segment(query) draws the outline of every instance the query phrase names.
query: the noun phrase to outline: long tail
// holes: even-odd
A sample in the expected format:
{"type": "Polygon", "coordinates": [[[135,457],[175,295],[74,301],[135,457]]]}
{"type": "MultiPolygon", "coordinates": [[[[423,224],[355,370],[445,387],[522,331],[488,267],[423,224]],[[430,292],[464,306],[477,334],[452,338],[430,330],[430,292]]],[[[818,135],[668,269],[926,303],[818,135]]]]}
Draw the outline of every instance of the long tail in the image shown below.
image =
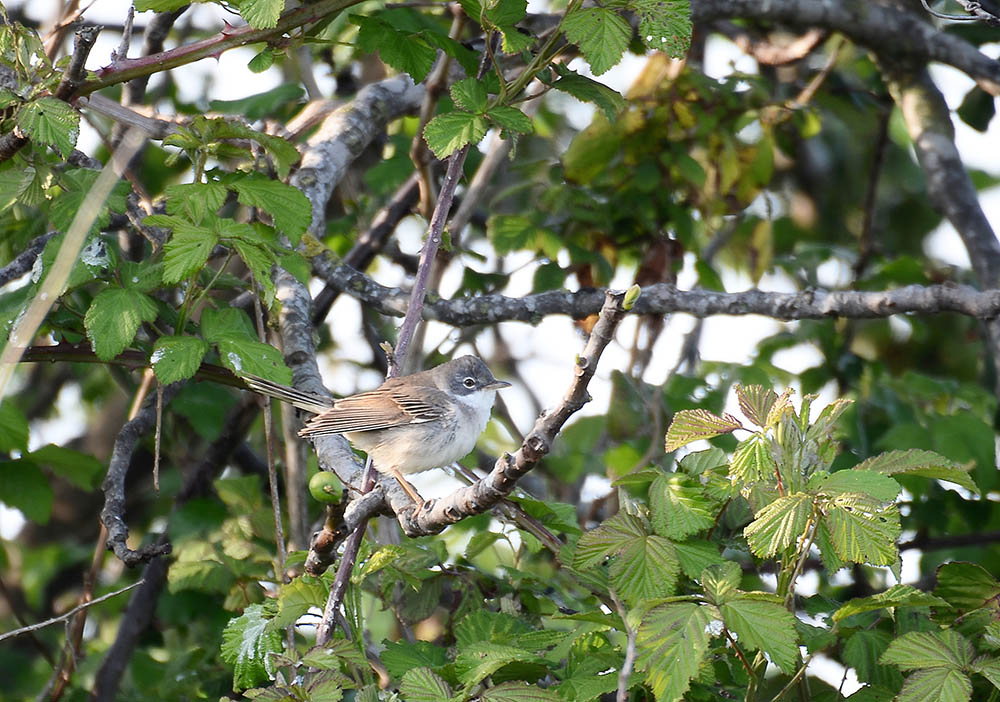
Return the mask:
{"type": "Polygon", "coordinates": [[[319,414],[333,407],[333,402],[327,398],[320,395],[302,391],[258,377],[246,375],[241,377],[249,388],[258,393],[287,402],[296,407],[315,414],[319,414]]]}

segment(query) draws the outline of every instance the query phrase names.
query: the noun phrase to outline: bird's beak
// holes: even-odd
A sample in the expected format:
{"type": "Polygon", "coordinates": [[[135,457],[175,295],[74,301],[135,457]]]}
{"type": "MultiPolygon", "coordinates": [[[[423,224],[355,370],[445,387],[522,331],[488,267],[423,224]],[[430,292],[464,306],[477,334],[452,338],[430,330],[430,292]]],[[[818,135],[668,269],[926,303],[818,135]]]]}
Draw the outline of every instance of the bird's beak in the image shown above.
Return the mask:
{"type": "Polygon", "coordinates": [[[511,383],[504,381],[494,380],[493,382],[488,384],[484,386],[484,389],[489,390],[496,390],[508,387],[510,387],[511,383]]]}

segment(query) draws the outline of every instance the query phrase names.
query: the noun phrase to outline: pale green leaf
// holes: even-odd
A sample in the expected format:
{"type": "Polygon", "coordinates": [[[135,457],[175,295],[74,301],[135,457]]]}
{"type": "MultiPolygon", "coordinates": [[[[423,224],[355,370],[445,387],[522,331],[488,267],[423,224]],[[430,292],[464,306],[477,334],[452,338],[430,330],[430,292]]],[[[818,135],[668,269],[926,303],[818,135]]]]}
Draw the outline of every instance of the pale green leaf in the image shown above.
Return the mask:
{"type": "Polygon", "coordinates": [[[881,503],[862,495],[849,493],[835,497],[828,503],[827,514],[823,520],[829,529],[831,542],[839,557],[846,561],[876,565],[892,565],[898,558],[896,543],[901,530],[898,511],[895,506],[883,507],[881,503]]]}
{"type": "Polygon", "coordinates": [[[896,702],[967,702],[971,699],[972,691],[972,685],[969,677],[960,671],[941,668],[919,670],[910,675],[904,683],[899,695],[895,698],[896,702]]]}
{"type": "Polygon", "coordinates": [[[757,434],[753,434],[745,440],[739,443],[731,458],[729,472],[730,476],[744,483],[756,482],[775,478],[777,471],[777,465],[771,453],[767,437],[757,434]]]}
{"type": "Polygon", "coordinates": [[[706,567],[700,575],[700,580],[705,592],[714,604],[720,605],[726,602],[738,594],[738,589],[742,575],[742,569],[738,563],[731,561],[727,561],[721,564],[706,567]]]}
{"type": "Polygon", "coordinates": [[[544,660],[532,652],[518,647],[481,641],[467,645],[461,648],[455,661],[455,667],[459,680],[467,687],[478,683],[508,664],[515,662],[544,664],[544,660]]]}
{"type": "Polygon", "coordinates": [[[208,344],[201,339],[195,337],[181,336],[159,337],[154,347],[150,360],[157,379],[163,384],[167,384],[190,378],[198,371],[202,360],[208,349],[208,344]]]}
{"type": "Polygon", "coordinates": [[[214,217],[226,200],[226,188],[221,183],[211,182],[195,182],[170,185],[166,187],[166,210],[168,215],[175,215],[195,224],[201,225],[207,217],[214,217]]]}
{"type": "Polygon", "coordinates": [[[449,684],[427,667],[417,667],[409,670],[404,674],[400,683],[400,695],[408,702],[439,702],[450,699],[453,694],[449,684]]]}
{"type": "Polygon", "coordinates": [[[634,605],[641,600],[668,596],[673,594],[680,568],[678,559],[672,543],[668,539],[658,536],[648,536],[630,541],[622,550],[612,557],[609,573],[611,583],[615,590],[628,602],[634,605]]]}
{"type": "Polygon", "coordinates": [[[172,226],[174,231],[170,239],[164,246],[164,259],[163,282],[168,283],[177,283],[196,273],[204,266],[218,239],[216,234],[209,228],[195,225],[168,215],[154,215],[144,219],[145,224],[153,226],[172,226]]]}
{"type": "Polygon", "coordinates": [[[205,340],[211,343],[216,342],[225,337],[236,336],[250,340],[256,340],[257,336],[254,326],[247,314],[238,308],[222,307],[218,309],[209,308],[204,311],[201,318],[202,335],[205,340]]]}
{"type": "Polygon", "coordinates": [[[480,114],[486,111],[488,94],[484,83],[474,78],[467,78],[456,82],[451,86],[450,91],[453,101],[460,107],[469,112],[480,114]]]}
{"type": "Polygon", "coordinates": [[[21,106],[15,117],[17,126],[32,142],[53,147],[66,159],[71,153],[79,135],[79,115],[68,103],[54,97],[42,97],[21,106]]]}
{"type": "Polygon", "coordinates": [[[235,577],[231,570],[218,561],[210,559],[200,560],[183,560],[172,563],[168,571],[168,584],[170,593],[176,593],[185,590],[195,590],[223,594],[228,592],[234,581],[235,577]]]}
{"type": "Polygon", "coordinates": [[[1000,660],[993,658],[983,658],[974,661],[971,667],[971,671],[984,676],[995,688],[1000,689],[1000,660]]]}
{"type": "Polygon", "coordinates": [[[276,290],[271,275],[271,268],[276,263],[276,259],[272,251],[262,246],[237,239],[232,242],[233,247],[252,273],[255,282],[260,286],[265,306],[270,307],[275,298],[276,290]]]}
{"type": "Polygon", "coordinates": [[[975,654],[973,646],[959,633],[951,629],[934,632],[909,632],[897,638],[891,643],[881,659],[883,664],[895,664],[902,670],[908,670],[930,668],[945,668],[955,670],[963,669],[970,664],[975,654]]]}
{"type": "Polygon", "coordinates": [[[737,384],[735,390],[739,406],[743,414],[759,427],[766,427],[768,415],[778,397],[772,389],[759,385],[744,386],[737,384]]]}
{"type": "Polygon", "coordinates": [[[153,322],[157,316],[157,307],[153,300],[146,295],[132,291],[119,288],[110,288],[103,291],[95,297],[87,311],[84,321],[88,337],[95,353],[101,360],[108,361],[120,354],[133,340],[138,329],[143,322],[153,322]]]}
{"type": "Polygon", "coordinates": [[[711,527],[715,521],[712,505],[705,497],[700,484],[681,474],[668,475],[660,474],[653,482],[649,490],[650,520],[657,534],[676,540],[683,540],[688,536],[711,527]]]}
{"type": "Polygon", "coordinates": [[[623,512],[619,512],[596,528],[583,534],[578,541],[574,554],[573,567],[579,569],[584,569],[600,563],[608,556],[621,550],[629,544],[646,537],[647,532],[643,523],[638,517],[623,512]]]}
{"type": "Polygon", "coordinates": [[[476,144],[485,136],[488,126],[486,121],[483,117],[466,112],[457,111],[438,115],[424,127],[424,138],[428,146],[438,159],[443,159],[464,147],[471,144],[476,144]]]}
{"type": "Polygon", "coordinates": [[[707,628],[712,621],[717,619],[717,610],[711,607],[686,602],[661,605],[648,612],[639,627],[636,638],[638,667],[646,672],[646,680],[652,688],[658,702],[674,702],[680,699],[688,689],[706,655],[710,638],[707,628]]]}
{"type": "Polygon", "coordinates": [[[360,583],[363,579],[369,575],[377,572],[401,558],[406,554],[406,550],[401,546],[393,544],[388,544],[378,548],[365,562],[363,566],[355,572],[351,580],[356,583],[360,583]]]}
{"type": "Polygon", "coordinates": [[[782,606],[773,603],[743,598],[738,598],[721,605],[720,609],[727,628],[736,633],[741,646],[764,651],[787,675],[795,671],[798,649],[794,615],[782,606]]]}
{"type": "Polygon", "coordinates": [[[908,585],[896,584],[885,591],[869,597],[851,599],[843,605],[833,614],[832,619],[836,622],[853,615],[884,608],[895,607],[920,607],[925,606],[950,608],[949,603],[943,599],[917,589],[908,585]]]}
{"type": "Polygon", "coordinates": [[[914,449],[890,451],[867,459],[855,467],[856,470],[868,470],[890,475],[907,474],[952,482],[978,495],[980,491],[968,474],[973,464],[960,465],[932,451],[914,449]]]}
{"type": "Polygon", "coordinates": [[[264,615],[263,605],[253,604],[247,607],[241,616],[230,620],[223,633],[223,639],[220,651],[223,660],[234,665],[233,686],[237,691],[266,682],[272,674],[272,665],[269,654],[282,652],[282,633],[268,628],[269,619],[264,615]]]}
{"type": "Polygon", "coordinates": [[[847,493],[862,493],[882,502],[891,502],[897,497],[901,489],[898,483],[892,478],[878,472],[854,469],[844,469],[831,474],[824,472],[814,474],[809,480],[808,489],[816,494],[835,495],[847,493]]]}
{"type": "Polygon", "coordinates": [[[759,510],[754,519],[744,530],[744,535],[752,551],[760,557],[768,558],[792,545],[804,532],[813,509],[813,497],[805,493],[797,493],[781,497],[759,510]]]}
{"type": "Polygon", "coordinates": [[[707,439],[724,434],[743,428],[738,419],[728,414],[721,417],[703,409],[681,410],[675,413],[666,435],[665,449],[668,453],[696,440],[707,439]]]}
{"type": "Polygon", "coordinates": [[[438,668],[447,664],[449,659],[447,650],[441,646],[437,646],[428,642],[418,640],[412,643],[404,641],[393,642],[389,641],[384,641],[385,649],[381,655],[381,659],[392,677],[399,679],[409,670],[416,667],[422,667],[438,668]]]}
{"type": "Polygon", "coordinates": [[[278,19],[285,6],[285,0],[239,0],[238,4],[241,16],[255,29],[266,29],[275,27],[278,19]]]}
{"type": "MultiPolygon", "coordinates": [[[[278,612],[272,623],[272,628],[281,629],[292,624],[312,607],[323,609],[330,589],[318,578],[308,575],[303,575],[283,584],[280,589],[278,599],[278,612]]],[[[358,650],[351,646],[354,651],[358,650]]]]}
{"type": "Polygon", "coordinates": [[[673,58],[683,58],[690,47],[692,28],[689,0],[634,0],[632,5],[639,17],[639,36],[649,49],[663,52],[673,58]]]}
{"type": "Polygon", "coordinates": [[[617,64],[621,59],[632,36],[632,31],[627,22],[611,9],[600,7],[592,7],[584,9],[576,9],[565,16],[562,26],[568,40],[579,47],[595,75],[601,75],[617,64]]]}

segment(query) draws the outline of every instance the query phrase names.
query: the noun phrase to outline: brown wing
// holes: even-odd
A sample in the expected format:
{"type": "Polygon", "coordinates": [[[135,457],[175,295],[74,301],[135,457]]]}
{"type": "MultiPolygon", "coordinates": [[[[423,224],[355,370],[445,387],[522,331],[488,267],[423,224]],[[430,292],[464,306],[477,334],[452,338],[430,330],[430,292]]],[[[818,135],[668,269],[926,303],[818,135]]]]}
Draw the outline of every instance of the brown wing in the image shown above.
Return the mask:
{"type": "Polygon", "coordinates": [[[425,386],[417,388],[403,388],[397,387],[386,387],[336,400],[333,407],[312,418],[300,432],[300,436],[313,436],[379,430],[432,421],[445,415],[449,400],[444,392],[425,386]]]}

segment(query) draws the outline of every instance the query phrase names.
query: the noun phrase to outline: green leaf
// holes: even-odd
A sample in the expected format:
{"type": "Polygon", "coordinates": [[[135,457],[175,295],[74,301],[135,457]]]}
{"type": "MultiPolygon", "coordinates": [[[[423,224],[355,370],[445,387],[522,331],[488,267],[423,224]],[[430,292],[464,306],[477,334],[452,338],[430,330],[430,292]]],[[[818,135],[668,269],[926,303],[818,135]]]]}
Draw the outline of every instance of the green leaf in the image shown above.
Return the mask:
{"type": "Polygon", "coordinates": [[[189,4],[189,0],[137,0],[134,4],[137,12],[153,11],[156,12],[169,12],[185,6],[189,4]]]}
{"type": "Polygon", "coordinates": [[[419,667],[408,670],[403,676],[399,686],[400,695],[408,702],[439,702],[450,699],[453,693],[449,685],[428,667],[419,667]]]}
{"type": "Polygon", "coordinates": [[[600,7],[576,9],[565,16],[562,27],[568,40],[579,47],[595,75],[601,75],[614,66],[621,60],[631,38],[632,32],[630,26],[612,10],[600,7]]]}
{"type": "Polygon", "coordinates": [[[824,521],[828,527],[832,544],[841,559],[857,563],[868,563],[872,565],[892,565],[898,558],[896,543],[901,530],[898,511],[895,506],[884,508],[881,503],[861,495],[853,494],[844,494],[831,499],[824,521]]]}
{"type": "Polygon", "coordinates": [[[467,544],[465,551],[465,558],[470,560],[495,544],[497,540],[503,539],[503,535],[496,532],[488,531],[475,533],[467,544]]]}
{"type": "MultiPolygon", "coordinates": [[[[67,231],[84,201],[91,197],[91,191],[101,171],[85,169],[69,169],[63,173],[59,183],[66,191],[53,200],[49,215],[54,225],[61,232],[67,231]]],[[[129,189],[129,183],[120,180],[114,187],[106,202],[102,206],[91,232],[106,227],[110,220],[109,212],[124,212],[129,189]]],[[[76,287],[71,281],[70,287],[76,287]]]]}
{"type": "Polygon", "coordinates": [[[214,343],[226,337],[236,336],[252,341],[258,339],[254,326],[247,314],[241,310],[227,307],[217,309],[209,308],[204,311],[201,318],[201,329],[203,338],[210,343],[214,343]]]}
{"type": "Polygon", "coordinates": [[[703,409],[681,410],[675,413],[666,435],[665,449],[668,453],[696,440],[711,438],[743,428],[738,419],[729,414],[725,414],[721,417],[703,409]]]}
{"type": "Polygon", "coordinates": [[[159,337],[154,347],[150,360],[157,379],[164,384],[168,384],[193,377],[199,368],[203,358],[208,349],[208,344],[199,338],[184,336],[159,337]]]}
{"type": "Polygon", "coordinates": [[[292,372],[284,363],[282,354],[279,350],[269,345],[254,341],[247,340],[240,335],[224,335],[215,342],[218,346],[220,358],[223,364],[237,375],[253,375],[288,386],[292,380],[292,372]]]}
{"type": "MultiPolygon", "coordinates": [[[[278,630],[292,624],[312,607],[323,608],[329,593],[329,589],[321,579],[308,575],[303,575],[281,586],[278,601],[278,612],[271,623],[272,628],[278,630]]],[[[347,643],[347,651],[357,654],[357,650],[355,646],[341,639],[340,643],[347,643]]],[[[343,657],[345,653],[338,650],[333,653],[340,653],[339,657],[343,657]]],[[[338,643],[334,641],[330,645],[338,643]]],[[[318,649],[323,650],[321,645],[318,649]]]]}
{"type": "Polygon", "coordinates": [[[498,28],[511,27],[525,18],[527,7],[527,0],[487,0],[484,6],[484,14],[486,19],[498,28]]]}
{"type": "Polygon", "coordinates": [[[824,472],[814,474],[810,479],[807,486],[810,491],[817,494],[836,495],[848,493],[861,493],[881,502],[892,502],[898,495],[901,488],[895,480],[883,474],[871,471],[852,469],[844,469],[831,474],[824,472]]]}
{"type": "Polygon", "coordinates": [[[952,482],[978,495],[979,489],[968,474],[973,464],[961,465],[931,451],[914,449],[904,451],[900,450],[887,452],[867,459],[855,467],[856,470],[868,470],[889,475],[907,474],[952,482]]]}
{"type": "Polygon", "coordinates": [[[239,202],[249,207],[255,207],[265,210],[273,219],[276,227],[289,238],[293,246],[297,245],[302,235],[308,228],[311,222],[312,214],[311,206],[307,198],[299,189],[259,175],[241,175],[227,182],[228,187],[235,191],[239,202]]]}
{"type": "Polygon", "coordinates": [[[750,419],[754,424],[763,428],[768,426],[768,416],[778,398],[777,394],[769,388],[759,385],[744,386],[737,384],[735,390],[740,408],[744,415],[750,419]]]}
{"type": "MultiPolygon", "coordinates": [[[[367,664],[367,660],[363,652],[359,650],[357,643],[339,637],[331,640],[324,644],[315,646],[304,654],[301,660],[304,665],[320,669],[335,670],[339,669],[340,663],[345,662],[359,667],[367,664]]],[[[316,606],[322,607],[326,599],[327,588],[323,587],[324,593],[316,606]]],[[[308,586],[310,590],[314,588],[314,583],[308,586]]],[[[301,599],[312,599],[313,596],[301,599]]]]}
{"type": "Polygon", "coordinates": [[[744,483],[750,483],[763,481],[771,479],[777,474],[777,465],[771,452],[768,440],[764,435],[754,434],[739,443],[732,456],[729,472],[731,477],[744,483]]]}
{"type": "Polygon", "coordinates": [[[235,239],[232,243],[233,247],[252,273],[254,280],[262,290],[265,306],[270,307],[274,300],[276,291],[271,275],[271,268],[277,262],[273,252],[263,246],[235,239]]]}
{"type": "Polygon", "coordinates": [[[94,488],[98,478],[103,472],[104,464],[92,456],[84,453],[52,444],[48,444],[27,454],[27,458],[36,465],[49,467],[55,473],[65,478],[74,485],[84,490],[90,490],[94,488]]]}
{"type": "Polygon", "coordinates": [[[250,604],[241,616],[230,620],[223,632],[223,639],[220,652],[223,660],[234,665],[233,689],[240,690],[258,685],[267,681],[274,672],[269,654],[282,652],[282,633],[268,628],[269,618],[265,617],[263,605],[250,604]]]}
{"type": "Polygon", "coordinates": [[[213,248],[217,242],[217,235],[209,228],[195,225],[170,215],[152,215],[144,219],[144,223],[150,226],[161,226],[170,227],[174,230],[170,239],[164,246],[164,262],[163,279],[164,283],[176,283],[188,278],[200,270],[205,264],[213,248]]]}
{"type": "Polygon", "coordinates": [[[42,97],[20,106],[15,118],[16,124],[29,140],[35,143],[50,146],[56,149],[64,158],[68,158],[75,146],[79,133],[79,115],[68,103],[54,97],[42,97]]]}
{"type": "Polygon", "coordinates": [[[456,111],[438,115],[427,124],[424,129],[424,138],[428,146],[438,159],[443,159],[464,147],[471,144],[476,144],[485,136],[488,126],[483,117],[466,112],[456,111]]]}
{"type": "Polygon", "coordinates": [[[396,642],[384,641],[386,648],[382,653],[381,659],[391,676],[397,679],[402,678],[408,670],[418,667],[438,668],[448,664],[448,651],[442,647],[420,640],[411,643],[400,641],[396,642]]]}
{"type": "Polygon", "coordinates": [[[903,677],[895,666],[881,664],[879,660],[893,640],[891,635],[886,631],[875,629],[873,630],[861,630],[849,635],[842,649],[842,660],[845,665],[855,668],[859,679],[873,685],[881,685],[895,689],[902,685],[903,677]]]}
{"type": "Polygon", "coordinates": [[[162,285],[163,266],[159,263],[153,264],[147,261],[137,262],[122,259],[119,263],[119,277],[124,288],[144,293],[149,293],[162,285]]]}
{"type": "Polygon", "coordinates": [[[460,107],[466,111],[479,114],[485,112],[487,106],[488,94],[484,83],[474,78],[467,78],[456,82],[451,86],[450,91],[453,101],[460,107]]]}
{"type": "Polygon", "coordinates": [[[95,353],[101,360],[110,361],[125,349],[132,341],[140,325],[144,322],[153,322],[157,316],[157,308],[153,300],[146,295],[119,288],[109,288],[100,293],[91,303],[85,316],[84,322],[88,337],[95,353]]]}
{"type": "Polygon", "coordinates": [[[683,58],[690,47],[692,31],[689,0],[632,0],[632,5],[639,17],[639,36],[649,49],[663,52],[673,58],[683,58]]]}
{"type": "Polygon", "coordinates": [[[462,684],[469,687],[478,683],[507,665],[514,662],[526,662],[544,664],[544,659],[529,651],[518,647],[482,641],[463,646],[459,651],[455,661],[455,669],[462,684]]]}
{"type": "Polygon", "coordinates": [[[813,497],[805,493],[796,493],[791,495],[780,497],[758,511],[753,522],[744,528],[744,535],[752,551],[759,557],[768,558],[792,545],[804,532],[813,508],[813,497]]]}
{"type": "Polygon", "coordinates": [[[706,472],[728,465],[728,460],[724,452],[720,449],[716,447],[712,447],[703,451],[693,452],[686,455],[680,460],[679,465],[682,470],[686,473],[693,476],[698,476],[706,472]]]}
{"type": "Polygon", "coordinates": [[[981,658],[973,662],[971,666],[971,671],[983,675],[995,688],[1000,689],[1000,660],[992,658],[981,658]]]}
{"type": "Polygon", "coordinates": [[[285,6],[285,0],[239,0],[238,4],[241,16],[255,29],[266,29],[275,27],[278,19],[285,6]]]}
{"type": "Polygon", "coordinates": [[[940,566],[937,571],[937,585],[934,591],[935,595],[945,600],[961,612],[968,612],[979,608],[1000,595],[1000,583],[984,568],[977,564],[965,562],[952,562],[940,566]]]}
{"type": "Polygon", "coordinates": [[[210,559],[200,560],[180,560],[171,564],[168,574],[168,584],[170,593],[176,593],[185,590],[197,590],[203,592],[223,594],[227,593],[235,581],[235,577],[232,571],[219,561],[210,559]]]}
{"type": "Polygon", "coordinates": [[[726,561],[720,564],[706,567],[699,576],[704,590],[711,600],[713,604],[720,605],[728,601],[739,594],[739,587],[742,576],[742,569],[738,563],[731,561],[726,561]]]}
{"type": "Polygon", "coordinates": [[[37,524],[45,525],[50,518],[53,501],[53,492],[46,478],[40,469],[30,461],[22,459],[13,461],[0,461],[0,501],[10,507],[19,509],[27,519],[37,524]]]}
{"type": "Polygon", "coordinates": [[[18,407],[9,399],[5,402],[0,403],[0,451],[7,453],[17,450],[23,452],[27,450],[29,435],[29,426],[26,418],[18,407]]]}
{"type": "Polygon", "coordinates": [[[624,108],[626,103],[620,93],[605,85],[587,77],[574,73],[567,73],[554,83],[552,87],[568,94],[581,101],[592,103],[602,111],[609,122],[614,121],[617,116],[624,108]]]}
{"type": "Polygon", "coordinates": [[[833,621],[837,622],[847,617],[869,611],[892,607],[918,607],[925,606],[950,608],[949,603],[941,598],[921,591],[911,586],[899,584],[891,587],[885,591],[869,597],[851,599],[839,608],[832,616],[833,621]]]}
{"type": "Polygon", "coordinates": [[[533,130],[532,120],[519,109],[503,105],[494,107],[487,111],[486,116],[493,122],[505,130],[519,134],[530,134],[533,130]]]}
{"type": "Polygon", "coordinates": [[[674,702],[683,696],[705,657],[710,637],[706,627],[717,618],[715,608],[691,603],[674,603],[659,606],[647,613],[639,627],[636,638],[638,667],[646,671],[646,680],[652,688],[658,702],[674,702]]]}
{"type": "Polygon", "coordinates": [[[418,34],[406,31],[399,31],[381,19],[351,14],[350,21],[359,27],[357,46],[364,52],[377,52],[384,62],[400,72],[408,73],[417,84],[427,76],[433,66],[436,54],[434,47],[418,34]]]}
{"type": "Polygon", "coordinates": [[[696,540],[688,542],[674,544],[674,548],[682,572],[692,579],[699,579],[704,569],[712,565],[721,564],[725,562],[716,545],[705,541],[696,540]]]}
{"type": "Polygon", "coordinates": [[[202,224],[207,217],[214,217],[226,200],[226,187],[220,183],[213,182],[207,183],[197,182],[171,185],[166,187],[166,210],[168,215],[175,215],[197,225],[202,224]]]}
{"type": "MultiPolygon", "coordinates": [[[[546,689],[521,681],[508,681],[484,690],[479,697],[480,702],[562,702],[560,695],[550,689],[546,689]]],[[[443,701],[443,697],[438,699],[443,701]]]]}
{"type": "Polygon", "coordinates": [[[715,521],[711,503],[705,498],[700,484],[685,476],[676,474],[669,476],[661,474],[653,482],[649,490],[650,520],[657,534],[676,540],[683,540],[688,536],[711,527],[715,521]]]}
{"type": "Polygon", "coordinates": [[[966,702],[971,699],[972,687],[969,677],[960,671],[940,668],[925,670],[919,670],[910,675],[906,680],[898,696],[895,698],[896,702],[966,702]]]}
{"type": "Polygon", "coordinates": [[[573,568],[584,569],[600,563],[607,557],[622,550],[628,545],[647,536],[646,528],[638,517],[623,512],[619,512],[596,528],[583,534],[578,541],[574,553],[573,568]]]}
{"type": "MultiPolygon", "coordinates": [[[[267,70],[274,64],[275,58],[275,53],[270,46],[267,46],[258,53],[248,62],[247,67],[252,73],[261,73],[267,70]]],[[[221,102],[238,102],[236,101],[210,101],[210,108],[216,111],[215,104],[221,102]]],[[[221,108],[220,112],[229,112],[221,108]]]]}
{"type": "Polygon", "coordinates": [[[740,644],[747,647],[764,651],[786,674],[792,674],[795,670],[798,651],[797,637],[794,615],[782,606],[774,603],[742,598],[733,600],[721,605],[721,613],[726,626],[737,634],[740,644]]]}
{"type": "Polygon", "coordinates": [[[667,596],[673,594],[680,568],[678,559],[672,543],[667,539],[656,535],[633,540],[612,558],[609,574],[612,586],[628,602],[634,605],[641,600],[667,596]]]}
{"type": "Polygon", "coordinates": [[[362,568],[358,569],[356,573],[352,576],[352,581],[359,583],[366,577],[381,570],[402,558],[407,553],[404,548],[395,544],[388,544],[378,548],[371,556],[366,559],[362,568]]]}
{"type": "Polygon", "coordinates": [[[911,632],[894,639],[880,661],[885,664],[895,664],[902,670],[942,667],[952,669],[962,669],[969,665],[975,654],[974,646],[952,628],[934,632],[911,632]]]}

